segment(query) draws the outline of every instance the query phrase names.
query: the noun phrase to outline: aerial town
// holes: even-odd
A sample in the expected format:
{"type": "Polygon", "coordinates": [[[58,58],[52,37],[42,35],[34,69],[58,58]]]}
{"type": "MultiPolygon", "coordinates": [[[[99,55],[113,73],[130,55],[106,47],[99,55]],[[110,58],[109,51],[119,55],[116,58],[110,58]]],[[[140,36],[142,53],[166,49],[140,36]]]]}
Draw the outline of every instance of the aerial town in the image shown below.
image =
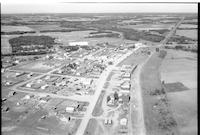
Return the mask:
{"type": "Polygon", "coordinates": [[[145,13],[136,14],[132,13],[123,14],[117,13],[108,13],[89,14],[1,14],[1,79],[1,114],[1,132],[4,135],[181,135],[197,135],[197,96],[197,22],[197,14],[189,13],[176,13],[172,14],[162,13],[157,14],[145,13]]]}

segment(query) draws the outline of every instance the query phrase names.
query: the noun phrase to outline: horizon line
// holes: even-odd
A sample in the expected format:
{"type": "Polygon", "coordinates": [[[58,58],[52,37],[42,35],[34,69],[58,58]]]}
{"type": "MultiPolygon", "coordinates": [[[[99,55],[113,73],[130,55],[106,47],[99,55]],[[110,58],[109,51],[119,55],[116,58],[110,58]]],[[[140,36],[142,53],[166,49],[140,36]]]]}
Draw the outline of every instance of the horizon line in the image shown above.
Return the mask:
{"type": "Polygon", "coordinates": [[[182,14],[188,13],[191,14],[198,14],[198,12],[95,12],[97,13],[91,12],[65,12],[67,13],[63,12],[39,12],[31,13],[33,12],[27,13],[2,13],[1,11],[1,14],[106,14],[115,13],[113,14],[117,13],[122,14],[129,13],[133,14],[142,13],[150,13],[165,14],[172,14],[170,13],[175,14],[175,13],[182,14]]]}

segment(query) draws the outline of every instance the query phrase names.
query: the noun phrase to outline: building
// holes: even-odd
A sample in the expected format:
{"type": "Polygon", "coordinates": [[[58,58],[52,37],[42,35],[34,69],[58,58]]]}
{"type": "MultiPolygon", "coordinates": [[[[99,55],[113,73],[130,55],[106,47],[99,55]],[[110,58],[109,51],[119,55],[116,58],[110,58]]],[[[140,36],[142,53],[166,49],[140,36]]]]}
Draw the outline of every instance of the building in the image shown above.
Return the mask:
{"type": "Polygon", "coordinates": [[[77,46],[75,45],[82,46],[88,46],[88,42],[82,41],[84,42],[69,42],[69,45],[72,46],[77,46]]]}
{"type": "Polygon", "coordinates": [[[105,125],[112,125],[112,119],[105,119],[104,122],[105,125]]]}
{"type": "Polygon", "coordinates": [[[129,90],[130,88],[130,82],[129,81],[125,81],[119,86],[123,89],[129,90]]]}
{"type": "Polygon", "coordinates": [[[76,110],[74,109],[76,108],[70,106],[66,107],[66,110],[65,108],[66,112],[71,113],[72,113],[76,110]]]}
{"type": "Polygon", "coordinates": [[[33,83],[28,83],[27,82],[26,87],[31,88],[32,84],[33,83]]]}
{"type": "Polygon", "coordinates": [[[127,126],[127,122],[128,122],[127,118],[122,118],[120,121],[120,125],[123,126],[127,126]]]}
{"type": "Polygon", "coordinates": [[[45,89],[49,86],[46,84],[42,86],[41,85],[41,89],[45,89]]]}
{"type": "Polygon", "coordinates": [[[125,78],[130,78],[130,73],[126,72],[123,74],[122,73],[122,77],[125,78]]]}

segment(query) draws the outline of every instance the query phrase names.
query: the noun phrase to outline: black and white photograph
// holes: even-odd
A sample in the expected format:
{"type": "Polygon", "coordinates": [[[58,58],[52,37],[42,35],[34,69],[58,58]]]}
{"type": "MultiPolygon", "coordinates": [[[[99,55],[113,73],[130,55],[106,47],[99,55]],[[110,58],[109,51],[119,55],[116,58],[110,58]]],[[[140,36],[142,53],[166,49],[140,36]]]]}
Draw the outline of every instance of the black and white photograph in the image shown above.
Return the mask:
{"type": "Polygon", "coordinates": [[[198,2],[157,2],[143,1],[98,0],[82,1],[52,0],[48,1],[34,0],[1,0],[1,115],[1,134],[6,135],[198,135],[198,129],[197,84],[198,72],[198,2]]]}

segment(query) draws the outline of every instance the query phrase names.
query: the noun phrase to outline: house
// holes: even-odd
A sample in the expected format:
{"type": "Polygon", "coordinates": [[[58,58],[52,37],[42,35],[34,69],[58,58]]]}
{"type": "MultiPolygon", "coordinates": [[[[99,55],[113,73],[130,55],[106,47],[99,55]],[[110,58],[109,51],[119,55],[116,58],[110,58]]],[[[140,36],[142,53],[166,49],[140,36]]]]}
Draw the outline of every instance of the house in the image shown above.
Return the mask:
{"type": "Polygon", "coordinates": [[[71,113],[72,113],[76,110],[74,109],[76,108],[70,106],[66,107],[66,110],[65,108],[66,112],[71,113]]]}
{"type": "Polygon", "coordinates": [[[49,86],[46,84],[42,86],[41,85],[41,89],[45,89],[49,86]]]}
{"type": "Polygon", "coordinates": [[[123,89],[130,89],[130,82],[128,81],[124,81],[121,85],[120,87],[123,89]]]}
{"type": "Polygon", "coordinates": [[[29,78],[34,75],[33,74],[33,73],[31,73],[26,76],[29,78]]]}
{"type": "Polygon", "coordinates": [[[17,93],[14,91],[10,91],[8,95],[8,97],[15,95],[17,93]]]}
{"type": "Polygon", "coordinates": [[[126,72],[123,74],[122,73],[122,77],[125,78],[130,78],[131,74],[130,76],[130,73],[126,72]]]}
{"type": "Polygon", "coordinates": [[[30,88],[32,85],[32,83],[28,83],[27,82],[26,87],[30,88]]]}
{"type": "Polygon", "coordinates": [[[127,118],[122,118],[120,121],[120,125],[123,126],[127,126],[127,122],[128,122],[127,118]]]}
{"type": "Polygon", "coordinates": [[[107,103],[108,106],[114,106],[115,105],[114,98],[115,97],[110,96],[111,98],[107,103]]]}

